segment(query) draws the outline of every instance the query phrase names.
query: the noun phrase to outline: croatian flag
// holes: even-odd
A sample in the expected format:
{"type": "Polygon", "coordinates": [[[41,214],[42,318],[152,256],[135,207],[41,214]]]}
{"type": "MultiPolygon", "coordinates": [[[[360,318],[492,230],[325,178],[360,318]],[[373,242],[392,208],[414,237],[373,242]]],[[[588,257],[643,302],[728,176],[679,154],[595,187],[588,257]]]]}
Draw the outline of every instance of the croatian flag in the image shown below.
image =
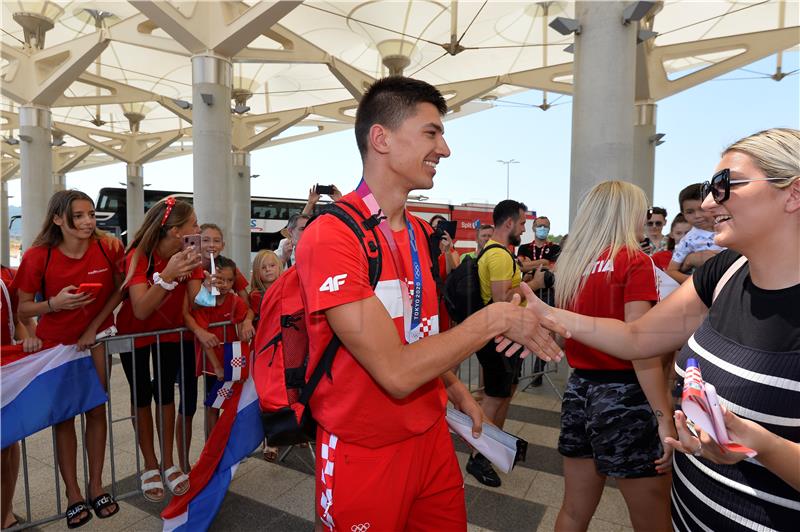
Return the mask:
{"type": "Polygon", "coordinates": [[[21,345],[2,347],[0,379],[0,395],[2,399],[2,407],[0,411],[1,441],[0,448],[5,448],[9,445],[54,424],[70,419],[107,401],[107,396],[100,382],[89,350],[80,350],[74,345],[60,345],[33,353],[24,353],[21,345]]]}
{"type": "Polygon", "coordinates": [[[226,408],[229,406],[225,403],[234,396],[234,382],[228,381],[219,381],[218,379],[207,393],[206,399],[204,403],[205,406],[218,409],[226,408]]]}
{"type": "Polygon", "coordinates": [[[238,341],[223,344],[223,357],[224,381],[240,381],[246,379],[247,375],[247,359],[250,353],[250,349],[249,344],[238,341]]]}
{"type": "Polygon", "coordinates": [[[207,530],[216,516],[235,472],[240,462],[257,449],[264,438],[257,395],[252,378],[242,382],[233,383],[233,394],[208,439],[198,460],[189,474],[190,490],[182,496],[175,496],[161,514],[164,524],[164,531],[182,531],[207,530]]]}

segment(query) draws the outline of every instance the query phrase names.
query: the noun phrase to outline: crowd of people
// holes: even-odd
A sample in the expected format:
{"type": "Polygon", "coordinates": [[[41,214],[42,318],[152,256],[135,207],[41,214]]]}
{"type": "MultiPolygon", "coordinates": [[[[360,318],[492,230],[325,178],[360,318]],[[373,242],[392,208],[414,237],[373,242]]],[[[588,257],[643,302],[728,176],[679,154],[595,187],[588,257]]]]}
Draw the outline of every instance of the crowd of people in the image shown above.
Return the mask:
{"type": "MultiPolygon", "coordinates": [[[[121,357],[144,465],[140,488],[145,499],[154,502],[189,491],[190,447],[200,375],[209,391],[225,380],[222,343],[253,341],[270,288],[288,268],[296,268],[307,313],[310,373],[333,335],[342,341],[337,356],[309,402],[318,425],[315,512],[321,526],[345,530],[367,523],[372,530],[466,529],[464,483],[443,413],[448,401],[472,419],[475,438],[487,422],[503,428],[526,355],[536,356],[534,385],[540,384],[544,363],[566,355],[571,371],[562,405],[558,451],[563,457],[565,490],[556,530],[587,530],[608,477],[616,479],[635,530],[725,530],[739,527],[789,529],[800,519],[800,233],[800,131],[771,129],[740,140],[726,150],[710,183],[689,185],[679,193],[680,212],[670,222],[665,208],[651,206],[640,187],[620,181],[599,182],[583,199],[567,239],[553,241],[547,216],[534,218],[532,242],[521,245],[528,211],[525,204],[508,198],[494,207],[492,224],[475,228],[475,251],[458,255],[452,235],[437,229],[445,217],[422,221],[405,208],[410,190],[432,188],[438,162],[450,155],[442,121],[448,107],[435,87],[408,78],[392,77],[376,82],[359,101],[355,130],[364,175],[356,191],[344,195],[334,187],[330,196],[376,222],[383,259],[378,284],[373,289],[361,245],[335,216],[312,217],[320,195],[313,187],[305,210],[291,217],[277,250],[259,250],[251,265],[238,265],[224,254],[224,231],[206,219],[200,226],[191,204],[169,197],[152,206],[127,246],[96,228],[93,200],[77,189],[54,193],[41,231],[15,271],[3,267],[3,346],[20,341],[29,352],[51,344],[74,344],[90,350],[99,379],[106,387],[110,360],[99,337],[144,332],[121,357]],[[690,357],[700,361],[705,379],[714,384],[725,408],[724,421],[731,439],[758,451],[755,459],[727,450],[676,408],[671,382],[681,383],[690,357]],[[481,307],[457,324],[449,315],[442,288],[455,270],[476,264],[481,307]],[[479,404],[452,370],[475,352],[482,368],[483,396],[479,404]],[[101,285],[98,291],[78,290],[89,283],[101,285]]],[[[86,412],[87,494],[77,481],[77,442],[74,418],[55,425],[58,464],[68,500],[66,522],[70,529],[113,516],[121,507],[102,487],[107,430],[104,404],[86,412]]],[[[10,504],[19,467],[19,444],[2,449],[2,529],[17,524],[10,504]]],[[[465,470],[485,486],[500,487],[501,479],[486,456],[473,451],[465,470]]],[[[205,400],[207,430],[212,429],[220,410],[205,400]]],[[[263,457],[275,461],[278,449],[264,441],[263,457]]]]}

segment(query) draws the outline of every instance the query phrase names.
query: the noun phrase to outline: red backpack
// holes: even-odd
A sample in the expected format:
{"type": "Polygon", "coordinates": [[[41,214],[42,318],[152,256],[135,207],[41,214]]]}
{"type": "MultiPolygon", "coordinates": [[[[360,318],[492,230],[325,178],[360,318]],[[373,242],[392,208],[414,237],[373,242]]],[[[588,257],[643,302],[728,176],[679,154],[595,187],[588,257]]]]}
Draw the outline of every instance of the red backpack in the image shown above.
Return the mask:
{"type": "MultiPolygon", "coordinates": [[[[335,355],[341,343],[335,334],[325,349],[322,357],[307,382],[305,378],[309,359],[309,344],[306,326],[306,311],[298,274],[293,266],[281,275],[264,294],[260,312],[260,323],[255,340],[255,357],[252,372],[261,410],[262,423],[267,440],[271,446],[294,445],[316,439],[316,424],[308,406],[312,394],[325,372],[329,375],[335,355]]],[[[362,245],[369,268],[369,279],[373,289],[377,285],[381,269],[381,250],[375,229],[380,222],[374,215],[366,219],[356,207],[341,201],[327,207],[318,216],[329,214],[335,216],[354,232],[362,245]]]]}

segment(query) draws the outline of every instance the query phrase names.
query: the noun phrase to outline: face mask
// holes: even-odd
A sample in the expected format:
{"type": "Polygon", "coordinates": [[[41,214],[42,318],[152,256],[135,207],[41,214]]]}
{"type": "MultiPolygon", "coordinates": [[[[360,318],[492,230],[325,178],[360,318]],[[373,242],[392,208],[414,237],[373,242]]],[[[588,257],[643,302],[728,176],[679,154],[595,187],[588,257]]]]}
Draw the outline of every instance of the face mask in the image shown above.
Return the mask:
{"type": "Polygon", "coordinates": [[[540,227],[536,227],[535,229],[535,233],[536,239],[540,240],[544,240],[547,238],[550,229],[547,227],[542,226],[540,227]]]}

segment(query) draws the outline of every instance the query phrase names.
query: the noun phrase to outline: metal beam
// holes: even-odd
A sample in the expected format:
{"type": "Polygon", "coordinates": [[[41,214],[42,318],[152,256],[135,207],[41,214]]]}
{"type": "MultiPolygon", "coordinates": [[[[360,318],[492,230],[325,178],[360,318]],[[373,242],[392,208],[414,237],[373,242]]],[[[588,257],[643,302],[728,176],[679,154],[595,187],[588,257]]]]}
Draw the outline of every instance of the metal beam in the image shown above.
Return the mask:
{"type": "Polygon", "coordinates": [[[305,108],[253,116],[233,117],[232,146],[234,151],[249,152],[264,144],[287,129],[295,125],[309,115],[309,109],[305,108]],[[264,130],[256,134],[255,127],[267,125],[264,130]]]}
{"type": "Polygon", "coordinates": [[[184,130],[180,129],[148,134],[138,133],[126,134],[103,131],[59,122],[54,124],[53,128],[71,136],[100,151],[120,161],[132,164],[142,164],[146,162],[175,141],[184,135],[184,130]],[[109,140],[101,141],[96,137],[102,137],[109,140]]]}
{"type": "Polygon", "coordinates": [[[74,147],[61,147],[52,149],[52,168],[54,174],[64,174],[72,170],[92,153],[94,147],[88,146],[78,146],[74,147]]]}
{"type": "Polygon", "coordinates": [[[52,107],[64,107],[134,103],[152,101],[156,101],[160,96],[154,93],[84,71],[76,81],[102,89],[108,90],[111,94],[105,95],[79,96],[68,96],[63,94],[53,103],[52,107]]]}
{"type": "Polygon", "coordinates": [[[782,50],[786,50],[800,43],[800,26],[793,27],[676,44],[653,48],[649,55],[650,65],[649,84],[653,100],[660,100],[719,76],[737,69],[782,50]],[[742,53],[712,64],[707,67],[674,80],[669,80],[663,64],[666,60],[737,50],[742,49],[742,53]]]}
{"type": "Polygon", "coordinates": [[[65,42],[50,48],[22,55],[16,54],[16,59],[12,60],[14,66],[3,72],[0,87],[2,94],[18,103],[49,106],[61,97],[63,93],[86,69],[102,52],[109,45],[110,39],[107,30],[100,30],[94,33],[65,42]]]}
{"type": "Polygon", "coordinates": [[[192,14],[188,17],[170,3],[145,0],[131,0],[130,3],[193,55],[210,52],[226,57],[231,57],[244,48],[268,28],[275,24],[302,2],[295,0],[280,0],[262,1],[250,7],[243,3],[229,2],[196,2],[192,14]]]}

